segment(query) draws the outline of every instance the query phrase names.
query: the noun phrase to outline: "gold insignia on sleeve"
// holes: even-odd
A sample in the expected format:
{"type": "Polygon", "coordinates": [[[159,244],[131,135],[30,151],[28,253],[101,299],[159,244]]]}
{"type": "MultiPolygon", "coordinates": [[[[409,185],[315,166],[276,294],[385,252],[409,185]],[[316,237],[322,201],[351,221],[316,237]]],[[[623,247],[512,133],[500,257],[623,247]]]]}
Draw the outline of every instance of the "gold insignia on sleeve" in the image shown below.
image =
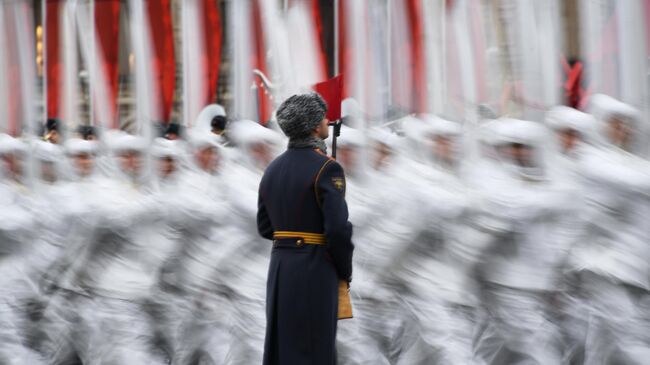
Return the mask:
{"type": "Polygon", "coordinates": [[[344,178],[340,177],[334,177],[333,176],[332,181],[336,189],[342,192],[345,188],[345,182],[344,178]]]}

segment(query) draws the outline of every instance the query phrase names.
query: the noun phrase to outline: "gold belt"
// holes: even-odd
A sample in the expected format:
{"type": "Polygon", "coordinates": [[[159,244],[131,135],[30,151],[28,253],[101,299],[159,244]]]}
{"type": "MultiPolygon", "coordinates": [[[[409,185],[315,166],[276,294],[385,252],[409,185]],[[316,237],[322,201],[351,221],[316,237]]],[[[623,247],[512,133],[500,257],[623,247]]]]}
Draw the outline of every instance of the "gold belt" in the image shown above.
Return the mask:
{"type": "Polygon", "coordinates": [[[291,231],[275,231],[273,237],[275,240],[284,239],[298,239],[296,243],[299,245],[303,244],[322,245],[326,244],[326,238],[324,234],[318,233],[301,232],[291,231]]]}

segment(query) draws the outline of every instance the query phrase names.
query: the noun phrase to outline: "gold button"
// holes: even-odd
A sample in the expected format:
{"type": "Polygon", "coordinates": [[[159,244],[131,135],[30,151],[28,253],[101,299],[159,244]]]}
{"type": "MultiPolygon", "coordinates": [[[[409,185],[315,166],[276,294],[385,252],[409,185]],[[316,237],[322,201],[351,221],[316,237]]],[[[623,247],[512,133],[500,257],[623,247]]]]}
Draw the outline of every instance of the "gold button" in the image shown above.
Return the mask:
{"type": "Polygon", "coordinates": [[[297,246],[301,246],[303,242],[303,241],[302,239],[298,239],[296,242],[297,246]]]}

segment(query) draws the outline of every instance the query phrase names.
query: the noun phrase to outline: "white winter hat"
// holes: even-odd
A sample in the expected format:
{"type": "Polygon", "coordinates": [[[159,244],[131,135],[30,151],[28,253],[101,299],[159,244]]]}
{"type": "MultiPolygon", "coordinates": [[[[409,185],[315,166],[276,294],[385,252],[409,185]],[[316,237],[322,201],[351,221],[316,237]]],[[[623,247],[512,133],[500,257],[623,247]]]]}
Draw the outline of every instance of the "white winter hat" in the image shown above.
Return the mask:
{"type": "Polygon", "coordinates": [[[163,138],[156,138],[152,145],[152,155],[157,158],[164,158],[168,157],[176,159],[182,155],[182,147],[179,141],[170,140],[163,138]]]}
{"type": "Polygon", "coordinates": [[[500,118],[496,127],[493,141],[495,145],[504,144],[510,144],[537,145],[543,141],[547,134],[547,129],[539,123],[530,121],[511,118],[500,118]]]}
{"type": "Polygon", "coordinates": [[[598,120],[602,122],[606,122],[613,116],[618,116],[626,119],[630,122],[634,122],[638,117],[638,113],[637,109],[608,95],[602,94],[594,94],[590,100],[590,111],[596,118],[598,120]]]}
{"type": "Polygon", "coordinates": [[[240,146],[245,147],[258,143],[278,143],[282,137],[278,133],[255,122],[250,120],[242,120],[231,123],[230,131],[228,135],[235,144],[240,146]]]}
{"type": "Polygon", "coordinates": [[[146,140],[142,137],[129,134],[123,133],[116,136],[109,141],[109,146],[112,151],[116,154],[127,152],[144,152],[147,146],[146,140]]]}
{"type": "Polygon", "coordinates": [[[349,127],[342,125],[341,128],[340,135],[337,139],[337,147],[364,147],[366,143],[365,136],[360,130],[349,127]]]}
{"type": "Polygon", "coordinates": [[[450,137],[457,136],[462,134],[462,127],[459,123],[451,121],[438,117],[434,115],[427,114],[422,117],[423,121],[426,123],[425,132],[430,135],[437,136],[441,136],[450,137]]]}
{"type": "Polygon", "coordinates": [[[216,135],[212,133],[201,130],[193,130],[188,131],[188,140],[191,146],[196,149],[204,148],[209,147],[220,147],[223,142],[223,137],[216,135]]]}
{"type": "Polygon", "coordinates": [[[72,138],[67,140],[64,146],[67,155],[72,156],[84,154],[95,154],[98,148],[96,142],[89,140],[85,140],[78,138],[72,138]]]}

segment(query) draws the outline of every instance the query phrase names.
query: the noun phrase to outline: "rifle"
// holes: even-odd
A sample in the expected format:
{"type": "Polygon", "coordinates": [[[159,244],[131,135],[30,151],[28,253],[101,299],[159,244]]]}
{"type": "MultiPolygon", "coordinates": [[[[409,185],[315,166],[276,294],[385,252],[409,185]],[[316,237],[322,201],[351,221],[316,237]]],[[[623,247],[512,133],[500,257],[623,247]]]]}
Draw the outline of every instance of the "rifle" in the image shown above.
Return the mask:
{"type": "Polygon", "coordinates": [[[330,124],[333,126],[332,154],[332,158],[336,159],[337,141],[337,137],[341,136],[340,135],[341,127],[343,120],[339,119],[330,124]]]}

